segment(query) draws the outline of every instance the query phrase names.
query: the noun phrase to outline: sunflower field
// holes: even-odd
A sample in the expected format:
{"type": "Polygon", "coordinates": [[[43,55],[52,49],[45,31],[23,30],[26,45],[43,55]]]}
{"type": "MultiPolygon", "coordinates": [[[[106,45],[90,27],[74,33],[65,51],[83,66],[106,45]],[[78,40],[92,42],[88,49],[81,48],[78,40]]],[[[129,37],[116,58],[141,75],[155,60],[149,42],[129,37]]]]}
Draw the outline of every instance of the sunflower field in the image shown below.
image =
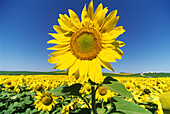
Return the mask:
{"type": "Polygon", "coordinates": [[[126,44],[122,41],[116,39],[125,32],[124,26],[116,26],[119,19],[117,15],[117,10],[113,10],[107,15],[108,11],[108,7],[104,7],[102,3],[99,4],[95,10],[92,0],[91,0],[88,6],[85,4],[80,17],[72,9],[68,9],[68,14],[59,14],[58,24],[53,25],[54,33],[48,33],[52,39],[51,39],[46,42],[52,46],[46,49],[54,51],[49,54],[48,62],[56,65],[52,68],[66,71],[65,75],[0,75],[0,113],[5,114],[64,114],[113,114],[161,114],[165,113],[170,114],[170,107],[169,103],[170,95],[170,78],[155,78],[143,76],[144,77],[127,77],[129,76],[118,77],[111,75],[106,75],[102,71],[102,67],[114,72],[114,70],[111,65],[111,62],[117,62],[117,59],[121,60],[124,54],[121,48],[126,44]]]}
{"type": "MultiPolygon", "coordinates": [[[[27,114],[38,114],[36,113],[45,114],[55,114],[59,113],[63,114],[76,113],[88,113],[88,109],[92,108],[91,103],[91,98],[92,90],[90,84],[87,79],[83,81],[81,80],[76,80],[74,76],[69,77],[65,75],[11,75],[13,76],[7,75],[0,75],[0,112],[6,114],[16,114],[20,113],[27,114]],[[56,86],[58,91],[53,91],[56,86]],[[63,92],[59,92],[62,88],[63,92]]],[[[153,78],[131,77],[113,77],[119,82],[124,85],[129,92],[133,95],[133,98],[124,97],[124,101],[122,101],[124,104],[123,108],[118,105],[115,106],[113,103],[115,99],[119,99],[119,94],[106,89],[106,86],[99,86],[96,90],[96,104],[97,112],[104,113],[121,112],[129,114],[132,112],[138,113],[138,111],[133,109],[136,105],[141,106],[136,108],[142,113],[146,112],[141,112],[143,107],[147,111],[149,111],[154,114],[163,114],[163,112],[159,97],[161,94],[170,90],[170,78],[166,77],[162,78],[153,78]],[[128,110],[125,109],[127,106],[128,110]]]]}

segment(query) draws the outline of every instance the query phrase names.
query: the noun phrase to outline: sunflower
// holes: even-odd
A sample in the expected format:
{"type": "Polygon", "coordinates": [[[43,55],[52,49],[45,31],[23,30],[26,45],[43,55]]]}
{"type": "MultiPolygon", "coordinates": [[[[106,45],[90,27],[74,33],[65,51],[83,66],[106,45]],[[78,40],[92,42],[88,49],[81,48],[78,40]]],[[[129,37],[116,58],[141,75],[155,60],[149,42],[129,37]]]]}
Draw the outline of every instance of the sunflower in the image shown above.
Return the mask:
{"type": "Polygon", "coordinates": [[[99,4],[95,12],[93,6],[93,1],[91,1],[88,7],[88,11],[87,12],[86,3],[83,9],[81,15],[81,22],[77,14],[72,10],[68,8],[69,16],[64,14],[59,14],[58,22],[60,26],[56,25],[53,25],[54,30],[58,33],[49,33],[54,39],[48,41],[47,43],[54,44],[58,44],[52,47],[46,49],[49,50],[56,50],[48,56],[51,56],[48,60],[49,63],[56,64],[53,69],[58,69],[63,70],[67,69],[68,75],[70,76],[75,73],[76,80],[77,78],[89,76],[90,79],[94,82],[99,83],[103,80],[102,76],[102,72],[101,65],[109,70],[114,71],[110,63],[111,62],[116,62],[116,59],[121,59],[121,56],[123,56],[123,52],[118,48],[126,45],[121,41],[117,41],[116,38],[125,31],[122,26],[115,27],[120,16],[116,16],[117,14],[117,10],[112,11],[109,15],[105,16],[108,11],[107,7],[103,8],[103,3],[99,4]]]}
{"type": "Polygon", "coordinates": [[[107,89],[101,86],[100,85],[96,92],[96,99],[101,100],[104,102],[107,102],[107,100],[114,96],[115,96],[114,93],[107,89]]]}
{"type": "Polygon", "coordinates": [[[84,85],[83,89],[87,95],[91,93],[91,87],[88,83],[84,85]]]}
{"type": "Polygon", "coordinates": [[[15,85],[16,87],[16,82],[12,79],[8,78],[10,79],[6,79],[3,83],[3,84],[5,87],[6,88],[14,89],[15,85]]]}
{"type": "Polygon", "coordinates": [[[52,106],[55,106],[56,100],[57,99],[59,98],[54,95],[55,94],[44,92],[46,93],[37,92],[37,95],[39,95],[34,97],[37,99],[34,103],[36,106],[34,107],[38,109],[39,112],[41,110],[46,111],[50,111],[52,108],[52,106]]]}
{"type": "Polygon", "coordinates": [[[36,83],[31,85],[33,86],[30,88],[33,88],[33,92],[39,91],[43,91],[45,88],[42,83],[36,83]]]}

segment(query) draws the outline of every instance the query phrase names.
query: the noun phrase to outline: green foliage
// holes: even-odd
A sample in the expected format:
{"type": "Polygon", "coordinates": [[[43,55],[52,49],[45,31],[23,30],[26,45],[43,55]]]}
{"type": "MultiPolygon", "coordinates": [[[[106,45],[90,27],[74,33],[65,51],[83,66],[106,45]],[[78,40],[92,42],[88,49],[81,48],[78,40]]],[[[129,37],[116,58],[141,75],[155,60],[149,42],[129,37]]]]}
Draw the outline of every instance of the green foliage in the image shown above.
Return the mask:
{"type": "Polygon", "coordinates": [[[152,113],[148,111],[136,104],[128,101],[123,100],[121,97],[113,97],[115,101],[113,101],[114,104],[116,108],[116,111],[119,111],[126,114],[152,114],[152,113]]]}
{"type": "Polygon", "coordinates": [[[106,77],[102,84],[103,87],[117,93],[122,96],[125,97],[133,98],[131,97],[134,97],[130,94],[132,93],[129,93],[123,84],[119,82],[115,79],[112,79],[114,78],[107,76],[109,77],[106,77]]]}
{"type": "Polygon", "coordinates": [[[161,77],[170,77],[170,73],[144,73],[145,76],[149,77],[150,76],[154,78],[161,77]]]}
{"type": "Polygon", "coordinates": [[[35,93],[31,92],[26,92],[28,93],[24,92],[23,93],[9,92],[7,89],[5,90],[4,91],[0,93],[0,112],[3,112],[5,114],[20,113],[24,113],[25,111],[26,110],[29,114],[30,112],[28,111],[34,109],[35,108],[33,104],[34,100],[33,100],[35,96],[35,93]],[[26,108],[29,108],[29,110],[28,109],[26,108]]]}
{"type": "Polygon", "coordinates": [[[82,85],[80,84],[75,84],[67,87],[66,85],[56,87],[55,89],[48,91],[49,92],[55,94],[57,96],[73,95],[75,95],[80,96],[80,95],[79,91],[82,85]]]}

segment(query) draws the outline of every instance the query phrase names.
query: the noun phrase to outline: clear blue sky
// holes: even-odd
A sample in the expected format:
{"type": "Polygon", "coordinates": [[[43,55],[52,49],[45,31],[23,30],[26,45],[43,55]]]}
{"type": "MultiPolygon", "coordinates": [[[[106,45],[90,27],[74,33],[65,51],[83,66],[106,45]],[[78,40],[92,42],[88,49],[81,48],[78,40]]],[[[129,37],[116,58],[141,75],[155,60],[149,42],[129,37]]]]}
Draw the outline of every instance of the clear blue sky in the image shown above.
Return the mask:
{"type": "MultiPolygon", "coordinates": [[[[52,38],[47,34],[54,31],[52,27],[54,24],[58,24],[57,20],[59,17],[59,13],[68,14],[68,8],[72,9],[80,16],[82,10],[85,3],[89,4],[90,0],[0,0],[0,70],[8,70],[15,71],[13,70],[24,71],[53,71],[53,64],[48,63],[48,55],[52,52],[45,49],[51,45],[45,43],[52,38]]],[[[108,7],[110,13],[113,10],[118,9],[118,14],[120,17],[118,25],[124,26],[126,32],[122,35],[118,37],[118,40],[124,41],[126,44],[122,49],[124,53],[124,56],[122,60],[118,60],[117,63],[111,63],[116,72],[134,72],[157,71],[163,71],[170,72],[170,0],[94,0],[94,7],[96,8],[99,3],[103,3],[104,7],[108,7]]],[[[108,72],[108,69],[103,71],[108,72]]]]}

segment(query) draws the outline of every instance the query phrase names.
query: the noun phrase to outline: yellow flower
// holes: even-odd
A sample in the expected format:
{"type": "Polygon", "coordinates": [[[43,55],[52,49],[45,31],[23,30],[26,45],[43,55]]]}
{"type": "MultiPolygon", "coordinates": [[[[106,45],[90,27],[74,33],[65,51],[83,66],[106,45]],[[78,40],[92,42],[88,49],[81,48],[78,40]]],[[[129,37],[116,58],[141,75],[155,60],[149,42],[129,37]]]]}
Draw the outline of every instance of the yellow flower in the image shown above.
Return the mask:
{"type": "Polygon", "coordinates": [[[121,41],[116,41],[116,38],[125,31],[122,26],[115,27],[120,16],[116,16],[117,10],[112,11],[109,15],[105,17],[105,16],[108,11],[107,7],[103,8],[102,2],[97,8],[94,13],[93,2],[92,0],[88,7],[88,12],[85,4],[81,14],[81,22],[77,15],[74,11],[70,9],[68,10],[70,17],[65,14],[59,14],[58,22],[60,26],[56,25],[52,26],[57,33],[49,33],[54,39],[48,41],[47,43],[54,44],[58,44],[54,46],[47,49],[48,50],[56,50],[48,56],[51,56],[48,60],[49,63],[56,64],[53,69],[58,69],[62,70],[67,69],[68,75],[70,76],[75,73],[75,77],[77,78],[89,76],[90,79],[94,82],[99,83],[103,80],[101,66],[102,66],[112,71],[114,71],[110,63],[111,62],[116,62],[116,59],[121,59],[121,56],[123,56],[123,52],[118,48],[126,45],[121,41]]]}
{"type": "Polygon", "coordinates": [[[97,89],[96,94],[96,99],[101,100],[104,102],[107,102],[108,99],[114,96],[114,93],[107,89],[101,86],[97,89]]]}
{"type": "Polygon", "coordinates": [[[3,86],[4,84],[5,88],[9,88],[14,89],[15,85],[16,87],[16,82],[12,79],[7,79],[3,82],[3,86]]]}
{"type": "Polygon", "coordinates": [[[128,91],[133,91],[134,89],[134,84],[129,82],[128,82],[124,83],[124,84],[128,91]]]}
{"type": "Polygon", "coordinates": [[[30,88],[33,88],[33,92],[39,91],[43,91],[44,89],[44,88],[43,84],[38,82],[39,83],[32,84],[32,87],[30,88]]]}
{"type": "Polygon", "coordinates": [[[88,83],[84,85],[83,90],[84,90],[86,94],[90,94],[91,92],[91,87],[88,83]]]}
{"type": "Polygon", "coordinates": [[[38,109],[39,112],[41,110],[46,111],[50,111],[52,108],[52,106],[55,106],[56,100],[57,99],[59,98],[54,95],[55,94],[44,92],[46,93],[37,92],[37,95],[39,95],[34,97],[37,99],[34,103],[36,106],[34,107],[38,109]]]}
{"type": "Polygon", "coordinates": [[[63,108],[61,113],[64,114],[69,114],[69,106],[68,105],[66,106],[62,106],[63,108]]]}

